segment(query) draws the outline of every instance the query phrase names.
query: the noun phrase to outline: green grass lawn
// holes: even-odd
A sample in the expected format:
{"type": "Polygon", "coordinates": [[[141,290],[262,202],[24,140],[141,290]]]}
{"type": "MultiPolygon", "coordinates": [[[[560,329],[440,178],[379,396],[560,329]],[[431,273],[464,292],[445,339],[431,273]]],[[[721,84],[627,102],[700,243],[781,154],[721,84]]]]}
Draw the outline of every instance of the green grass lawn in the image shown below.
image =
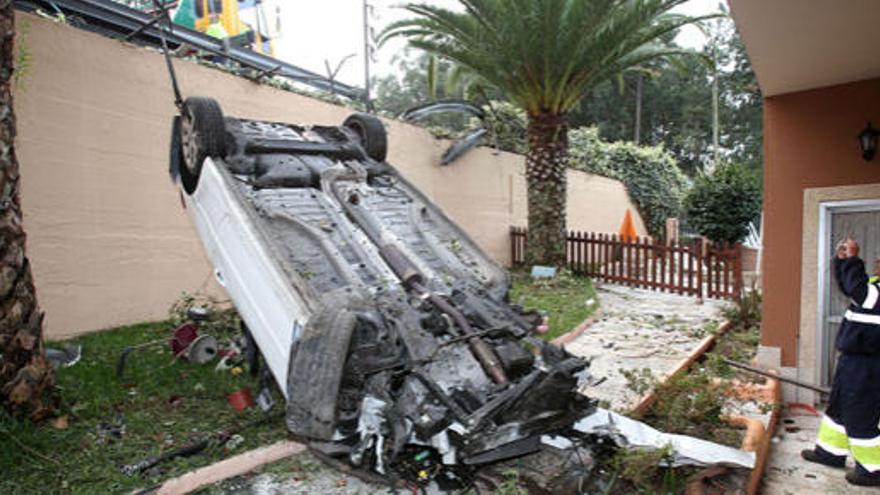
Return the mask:
{"type": "MultiPolygon", "coordinates": [[[[166,342],[129,354],[123,382],[115,374],[116,359],[125,347],[169,338],[172,323],[156,322],[111,329],[48,345],[58,347],[69,343],[82,344],[82,359],[74,367],[58,369],[57,382],[62,401],[59,414],[68,420],[67,428],[57,429],[49,423],[38,426],[11,418],[0,411],[0,473],[0,493],[117,493],[154,486],[167,479],[238,453],[285,438],[286,428],[279,414],[284,400],[277,391],[272,420],[240,432],[245,440],[231,451],[217,441],[200,454],[168,461],[142,475],[128,476],[122,474],[120,467],[175,449],[224,430],[256,420],[264,415],[257,407],[239,414],[230,407],[226,395],[248,385],[255,396],[259,385],[247,372],[235,376],[228,371],[214,371],[215,362],[203,366],[180,360],[174,362],[166,342]],[[124,433],[119,437],[99,435],[101,423],[125,424],[124,433]]],[[[553,280],[534,281],[525,273],[514,273],[510,301],[548,313],[551,330],[543,337],[551,339],[573,328],[598,308],[598,299],[589,279],[562,275],[553,280]]],[[[205,329],[223,344],[238,331],[232,320],[205,329]]]]}
{"type": "Polygon", "coordinates": [[[535,309],[546,313],[549,318],[550,331],[542,336],[545,340],[550,340],[571,330],[596,311],[599,307],[599,300],[590,278],[578,277],[563,273],[552,279],[532,279],[527,271],[513,271],[512,276],[512,287],[510,293],[510,301],[521,305],[527,309],[535,309]]]}
{"type": "MultiPolygon", "coordinates": [[[[124,347],[167,337],[170,333],[170,323],[145,323],[82,336],[69,342],[83,344],[82,360],[72,367],[58,369],[57,380],[63,403],[59,414],[68,416],[69,427],[59,430],[48,424],[37,427],[26,422],[20,422],[0,413],[0,473],[0,493],[120,493],[151,486],[200,466],[284,438],[287,431],[280,415],[284,400],[276,391],[276,406],[266,414],[274,416],[274,420],[240,432],[245,441],[230,451],[216,441],[200,454],[167,462],[144,475],[129,477],[120,473],[120,467],[199,440],[215,432],[256,420],[265,414],[256,407],[239,414],[228,405],[226,395],[247,385],[256,397],[258,384],[247,372],[235,376],[228,371],[214,371],[215,361],[203,366],[180,360],[174,363],[167,343],[131,353],[126,368],[126,384],[116,377],[114,367],[119,353],[124,347]],[[126,429],[120,438],[100,437],[97,428],[100,422],[115,423],[122,421],[126,429]]],[[[231,324],[224,331],[213,327],[210,332],[222,343],[236,332],[231,324]]]]}

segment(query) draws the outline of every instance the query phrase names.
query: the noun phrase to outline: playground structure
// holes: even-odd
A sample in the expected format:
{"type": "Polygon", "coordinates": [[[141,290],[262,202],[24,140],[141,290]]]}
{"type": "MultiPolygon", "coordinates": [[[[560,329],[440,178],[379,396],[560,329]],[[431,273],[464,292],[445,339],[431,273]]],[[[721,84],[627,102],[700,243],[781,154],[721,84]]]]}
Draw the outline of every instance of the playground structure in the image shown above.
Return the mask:
{"type": "MultiPolygon", "coordinates": [[[[278,28],[273,33],[264,11],[262,0],[171,0],[160,4],[173,12],[173,22],[178,25],[222,39],[228,39],[230,43],[236,46],[248,46],[257,52],[270,56],[274,54],[273,40],[277,35],[278,28]]],[[[153,0],[124,0],[118,3],[152,14],[158,12],[157,3],[153,0]]],[[[280,23],[275,22],[276,27],[280,23]]]]}

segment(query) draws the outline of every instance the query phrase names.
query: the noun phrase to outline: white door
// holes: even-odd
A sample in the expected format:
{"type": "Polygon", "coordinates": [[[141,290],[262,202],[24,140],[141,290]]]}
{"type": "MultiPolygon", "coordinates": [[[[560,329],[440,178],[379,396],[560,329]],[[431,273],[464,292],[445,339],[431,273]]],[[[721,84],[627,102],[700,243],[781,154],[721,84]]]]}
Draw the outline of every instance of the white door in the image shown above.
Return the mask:
{"type": "Polygon", "coordinates": [[[834,344],[843,315],[849,303],[848,299],[840,290],[834,275],[831,261],[837,244],[841,239],[854,238],[861,246],[860,257],[865,260],[867,273],[872,276],[874,261],[880,254],[880,202],[837,203],[824,209],[826,216],[823,244],[824,262],[820,264],[820,270],[824,271],[819,278],[824,281],[820,336],[819,343],[820,355],[820,380],[824,386],[830,384],[837,356],[834,344]]]}

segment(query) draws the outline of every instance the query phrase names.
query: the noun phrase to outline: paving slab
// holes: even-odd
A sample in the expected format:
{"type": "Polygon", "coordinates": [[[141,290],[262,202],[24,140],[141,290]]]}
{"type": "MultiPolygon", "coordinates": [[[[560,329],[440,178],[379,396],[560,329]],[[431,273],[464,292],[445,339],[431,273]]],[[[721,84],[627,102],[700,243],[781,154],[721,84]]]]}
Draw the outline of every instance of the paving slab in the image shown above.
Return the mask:
{"type": "MultiPolygon", "coordinates": [[[[767,495],[802,495],[806,494],[839,495],[878,495],[880,488],[865,488],[851,485],[844,480],[845,471],[807,462],[800,458],[800,450],[812,448],[817,434],[820,418],[812,415],[789,415],[782,418],[778,432],[772,442],[766,470],[764,475],[762,494],[767,495]]],[[[847,460],[847,469],[853,469],[852,458],[847,460]]]]}
{"type": "Polygon", "coordinates": [[[658,379],[665,376],[723,321],[721,310],[730,304],[726,301],[706,300],[700,305],[695,297],[606,284],[597,286],[597,293],[601,303],[602,315],[596,322],[564,347],[571,353],[591,360],[590,371],[595,380],[580,390],[588,396],[606,401],[614,410],[629,410],[641,398],[627,387],[627,382],[620,370],[637,370],[648,368],[658,379]]]}

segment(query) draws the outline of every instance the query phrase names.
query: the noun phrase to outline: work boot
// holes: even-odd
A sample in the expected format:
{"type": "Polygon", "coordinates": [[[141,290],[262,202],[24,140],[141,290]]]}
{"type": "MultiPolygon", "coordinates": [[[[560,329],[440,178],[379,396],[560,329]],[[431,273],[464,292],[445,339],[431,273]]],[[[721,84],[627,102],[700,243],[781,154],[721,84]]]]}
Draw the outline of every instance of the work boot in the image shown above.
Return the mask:
{"type": "Polygon", "coordinates": [[[827,454],[817,452],[813,449],[805,449],[801,451],[801,457],[806,461],[823,465],[835,468],[844,468],[846,460],[845,457],[836,458],[838,456],[831,456],[827,454]]]}
{"type": "Polygon", "coordinates": [[[846,481],[853,485],[862,486],[880,486],[880,476],[877,474],[864,474],[852,469],[846,473],[845,477],[846,481]]]}

